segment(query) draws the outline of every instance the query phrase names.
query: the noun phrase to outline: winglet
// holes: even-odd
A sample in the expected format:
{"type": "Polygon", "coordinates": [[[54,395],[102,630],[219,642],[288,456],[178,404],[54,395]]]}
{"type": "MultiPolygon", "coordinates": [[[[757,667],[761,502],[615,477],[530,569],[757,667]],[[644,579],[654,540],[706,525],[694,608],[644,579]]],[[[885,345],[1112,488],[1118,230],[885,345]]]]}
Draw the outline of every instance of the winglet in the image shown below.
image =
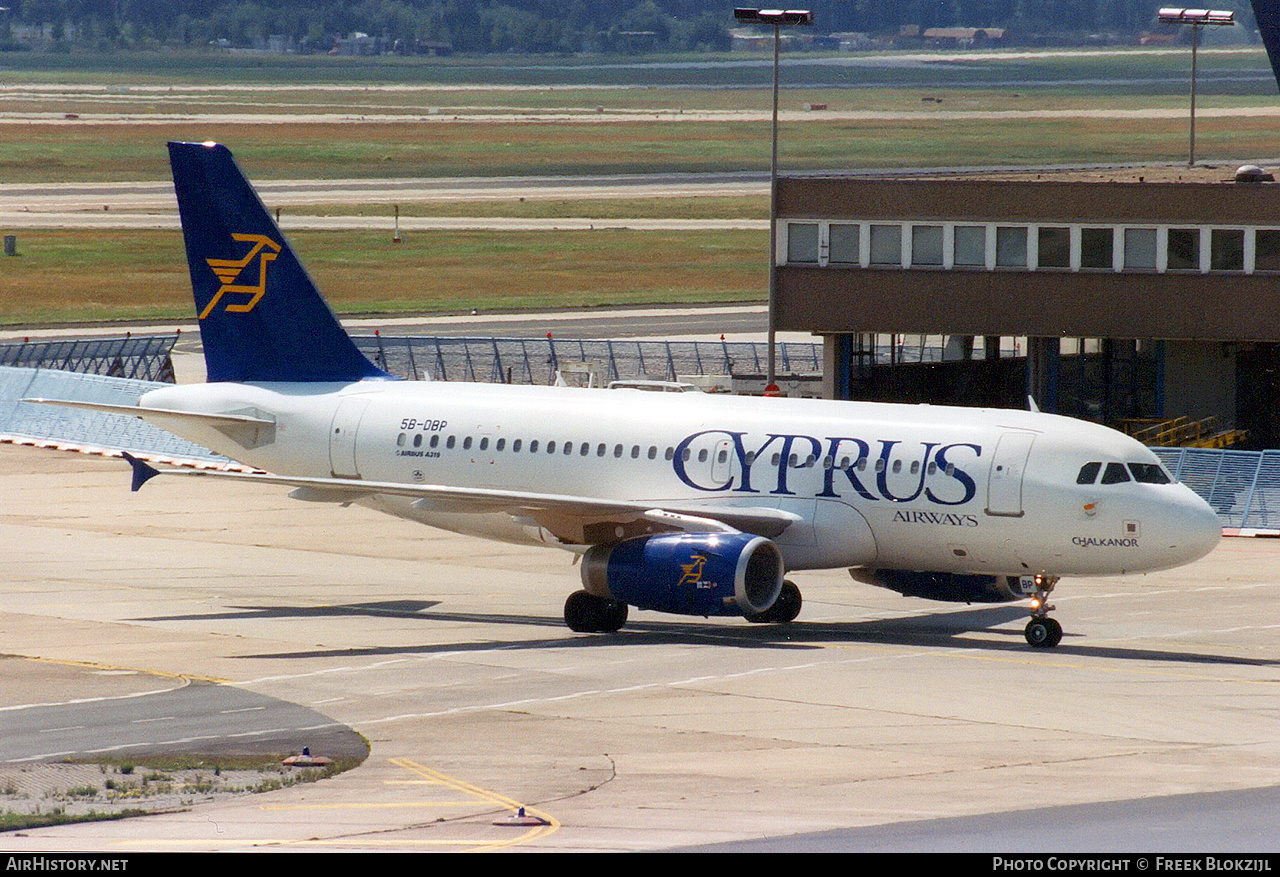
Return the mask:
{"type": "Polygon", "coordinates": [[[122,457],[131,465],[133,473],[131,491],[136,492],[150,479],[160,474],[159,470],[126,452],[122,452],[122,457]]]}

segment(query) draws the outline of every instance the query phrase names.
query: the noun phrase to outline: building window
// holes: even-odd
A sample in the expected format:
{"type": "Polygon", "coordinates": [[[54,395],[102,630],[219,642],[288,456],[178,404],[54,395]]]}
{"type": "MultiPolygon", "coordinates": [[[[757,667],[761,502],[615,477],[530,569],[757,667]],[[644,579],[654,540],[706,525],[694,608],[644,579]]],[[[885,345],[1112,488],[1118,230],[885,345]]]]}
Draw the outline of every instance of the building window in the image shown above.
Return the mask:
{"type": "Polygon", "coordinates": [[[787,238],[787,261],[791,263],[817,263],[819,254],[818,239],[819,226],[815,223],[789,223],[787,238]]]}
{"type": "Polygon", "coordinates": [[[1168,230],[1168,245],[1167,266],[1168,270],[1200,270],[1200,238],[1198,229],[1174,228],[1168,230]]]}
{"type": "Polygon", "coordinates": [[[901,227],[897,225],[887,225],[873,224],[870,229],[870,264],[875,265],[884,265],[901,266],[901,227]]]}
{"type": "Polygon", "coordinates": [[[996,267],[1018,267],[1025,268],[1027,264],[1027,251],[1028,231],[1027,227],[997,227],[996,234],[996,267]]]}
{"type": "Polygon", "coordinates": [[[1244,229],[1212,229],[1210,239],[1210,265],[1212,271],[1244,271],[1244,229]]]}
{"type": "Polygon", "coordinates": [[[986,226],[977,226],[958,225],[954,227],[953,264],[958,267],[986,267],[986,226]]]}
{"type": "Polygon", "coordinates": [[[1038,251],[1037,265],[1041,268],[1070,268],[1071,243],[1070,228],[1063,226],[1042,226],[1037,231],[1038,251]]]}
{"type": "Polygon", "coordinates": [[[1113,228],[1089,228],[1081,228],[1081,269],[1111,269],[1113,265],[1113,228]]]}
{"type": "Polygon", "coordinates": [[[912,242],[911,265],[916,266],[941,266],[943,262],[943,227],[939,225],[917,225],[912,227],[912,242]]]}
{"type": "Polygon", "coordinates": [[[856,224],[838,223],[833,223],[828,227],[829,239],[829,263],[838,264],[860,264],[860,226],[856,224]]]}
{"type": "Polygon", "coordinates": [[[1256,231],[1255,242],[1255,271],[1280,271],[1280,229],[1264,229],[1256,231]]]}
{"type": "Polygon", "coordinates": [[[1126,228],[1124,232],[1124,268],[1128,270],[1155,270],[1157,266],[1156,257],[1156,243],[1157,239],[1156,228],[1126,228]]]}

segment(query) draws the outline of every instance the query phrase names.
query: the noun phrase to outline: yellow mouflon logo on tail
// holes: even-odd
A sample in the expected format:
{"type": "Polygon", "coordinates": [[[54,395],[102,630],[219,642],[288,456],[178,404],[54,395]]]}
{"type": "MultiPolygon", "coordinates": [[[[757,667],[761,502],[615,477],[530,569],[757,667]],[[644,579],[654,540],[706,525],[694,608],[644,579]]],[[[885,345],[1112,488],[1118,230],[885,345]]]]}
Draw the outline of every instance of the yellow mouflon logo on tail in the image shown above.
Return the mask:
{"type": "Polygon", "coordinates": [[[262,235],[232,233],[232,239],[255,244],[242,259],[205,259],[209,266],[221,282],[221,286],[197,318],[203,320],[209,315],[225,293],[244,293],[252,296],[247,302],[226,305],[225,311],[241,313],[252,311],[265,293],[267,265],[276,258],[281,250],[281,245],[262,235]],[[259,255],[259,271],[256,284],[250,285],[233,283],[259,255]]]}

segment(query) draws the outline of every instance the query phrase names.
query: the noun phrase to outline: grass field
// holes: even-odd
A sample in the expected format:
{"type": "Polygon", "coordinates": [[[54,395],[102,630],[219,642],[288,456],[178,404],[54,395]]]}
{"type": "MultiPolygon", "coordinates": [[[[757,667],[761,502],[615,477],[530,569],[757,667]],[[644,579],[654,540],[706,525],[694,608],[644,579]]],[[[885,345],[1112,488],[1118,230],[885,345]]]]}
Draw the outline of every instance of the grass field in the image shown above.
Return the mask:
{"type": "MultiPolygon", "coordinates": [[[[166,140],[215,140],[230,144],[247,173],[256,179],[470,176],[751,171],[767,171],[769,158],[768,127],[746,122],[627,123],[411,124],[150,125],[56,126],[0,125],[0,175],[6,182],[104,181],[164,179],[168,176],[166,140]]],[[[1174,161],[1186,154],[1186,121],[1174,120],[1040,119],[984,120],[820,121],[784,125],[780,134],[780,163],[785,170],[819,170],[852,168],[1174,161]]],[[[1198,152],[1207,159],[1242,160],[1280,154],[1275,118],[1204,119],[1197,127],[1198,152]]]]}
{"type": "MultiPolygon", "coordinates": [[[[0,121],[0,182],[168,180],[166,139],[219,140],[228,144],[253,180],[766,171],[770,157],[767,121],[699,117],[699,112],[767,111],[770,64],[761,56],[546,58],[357,59],[180,53],[98,56],[0,53],[1,113],[431,113],[429,121],[335,123],[254,121],[87,124],[87,120],[58,118],[53,124],[0,121]],[[679,119],[529,121],[550,111],[594,114],[597,107],[613,112],[682,111],[679,119]]],[[[781,127],[779,160],[784,171],[1178,161],[1187,153],[1187,124],[1180,112],[1168,118],[953,118],[954,111],[1183,109],[1190,53],[1179,50],[1028,55],[959,53],[935,59],[784,57],[784,110],[823,102],[832,110],[869,110],[926,116],[865,121],[835,120],[817,110],[781,127]]],[[[346,312],[394,312],[763,298],[766,281],[764,232],[675,233],[600,231],[550,233],[414,233],[398,248],[378,234],[298,233],[294,242],[337,309],[346,312]]],[[[23,231],[19,259],[0,259],[0,322],[10,323],[121,318],[188,317],[191,309],[180,236],[160,233],[23,231]]],[[[761,197],[545,200],[399,205],[407,215],[762,218],[768,213],[761,197]]],[[[1250,108],[1280,104],[1262,51],[1202,52],[1200,106],[1250,108]]],[[[1197,127],[1198,154],[1227,166],[1280,155],[1277,119],[1246,114],[1201,120],[1197,127]]],[[[290,211],[387,214],[388,206],[351,203],[290,211]]]]}
{"type": "MultiPolygon", "coordinates": [[[[574,307],[649,302],[690,302],[762,299],[765,295],[767,232],[740,231],[708,232],[692,236],[683,233],[605,230],[549,233],[417,232],[396,246],[386,233],[299,232],[290,236],[296,251],[335,310],[342,313],[406,313],[484,309],[574,307]]],[[[121,319],[191,319],[194,309],[181,235],[176,232],[114,232],[30,231],[21,236],[18,257],[0,261],[0,325],[121,319]]]]}

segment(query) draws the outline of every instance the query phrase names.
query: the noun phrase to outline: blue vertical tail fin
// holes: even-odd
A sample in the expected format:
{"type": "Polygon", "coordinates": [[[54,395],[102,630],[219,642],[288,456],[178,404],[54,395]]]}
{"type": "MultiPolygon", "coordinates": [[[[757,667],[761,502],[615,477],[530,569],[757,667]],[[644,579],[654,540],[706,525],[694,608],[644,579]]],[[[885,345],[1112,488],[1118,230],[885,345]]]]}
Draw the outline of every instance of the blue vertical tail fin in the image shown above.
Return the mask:
{"type": "Polygon", "coordinates": [[[209,381],[243,382],[328,382],[390,377],[361,354],[329,308],[226,147],[219,144],[170,142],[168,146],[209,381]]]}
{"type": "Polygon", "coordinates": [[[1280,5],[1273,0],[1253,0],[1252,4],[1255,20],[1268,55],[1278,86],[1280,86],[1280,5]]]}

